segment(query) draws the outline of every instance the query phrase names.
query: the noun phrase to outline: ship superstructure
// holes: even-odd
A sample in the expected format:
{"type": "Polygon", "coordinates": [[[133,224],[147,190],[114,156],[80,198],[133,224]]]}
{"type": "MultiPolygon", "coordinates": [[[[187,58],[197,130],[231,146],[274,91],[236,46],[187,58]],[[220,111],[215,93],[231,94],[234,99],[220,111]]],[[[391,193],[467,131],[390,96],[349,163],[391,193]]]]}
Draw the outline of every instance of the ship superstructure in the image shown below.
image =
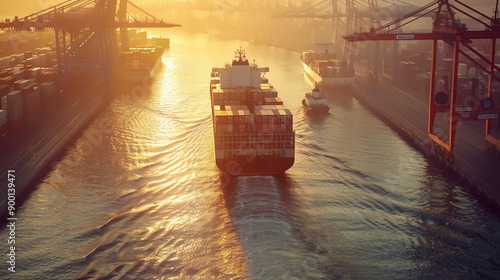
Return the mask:
{"type": "Polygon", "coordinates": [[[244,51],[240,48],[235,53],[235,60],[221,68],[212,68],[210,87],[210,91],[214,137],[215,159],[217,166],[222,170],[234,176],[245,175],[269,175],[282,173],[294,165],[295,143],[295,133],[293,129],[293,116],[290,110],[284,105],[277,92],[264,76],[269,71],[269,67],[258,67],[255,63],[251,63],[246,59],[244,51]]]}

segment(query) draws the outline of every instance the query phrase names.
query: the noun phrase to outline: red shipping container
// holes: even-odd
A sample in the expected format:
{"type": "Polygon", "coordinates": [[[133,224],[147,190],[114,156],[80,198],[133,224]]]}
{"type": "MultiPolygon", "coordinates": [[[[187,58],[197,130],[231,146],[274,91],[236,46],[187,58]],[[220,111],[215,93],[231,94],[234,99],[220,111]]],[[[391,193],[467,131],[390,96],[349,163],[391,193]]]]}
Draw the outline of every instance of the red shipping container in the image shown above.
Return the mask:
{"type": "Polygon", "coordinates": [[[8,130],[11,131],[19,131],[23,126],[23,118],[20,118],[20,119],[13,121],[9,121],[8,124],[8,130]]]}

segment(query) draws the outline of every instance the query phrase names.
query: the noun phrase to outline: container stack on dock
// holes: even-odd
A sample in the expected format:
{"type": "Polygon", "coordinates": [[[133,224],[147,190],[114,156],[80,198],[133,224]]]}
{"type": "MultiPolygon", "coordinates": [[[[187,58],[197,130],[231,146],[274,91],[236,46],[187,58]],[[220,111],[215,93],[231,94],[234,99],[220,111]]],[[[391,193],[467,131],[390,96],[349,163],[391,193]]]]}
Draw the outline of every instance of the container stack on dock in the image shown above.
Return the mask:
{"type": "Polygon", "coordinates": [[[10,32],[0,33],[0,57],[3,57],[27,51],[32,51],[41,48],[50,47],[54,46],[54,37],[53,33],[49,32],[40,32],[23,31],[19,32],[10,32]]]}
{"type": "Polygon", "coordinates": [[[11,92],[2,98],[1,102],[2,104],[2,109],[6,110],[8,125],[9,123],[9,130],[13,130],[15,131],[21,128],[23,119],[23,108],[22,95],[22,91],[18,90],[11,92]]]}
{"type": "Polygon", "coordinates": [[[8,126],[6,111],[0,109],[0,137],[2,137],[6,135],[7,131],[7,124],[8,126]]]}
{"type": "Polygon", "coordinates": [[[46,105],[47,104],[54,99],[56,91],[55,84],[54,82],[45,82],[40,85],[40,94],[42,105],[46,105]]]}
{"type": "Polygon", "coordinates": [[[32,121],[35,116],[39,113],[41,108],[40,95],[40,88],[37,86],[31,86],[22,90],[23,96],[22,96],[24,112],[25,117],[25,121],[32,121]]]}
{"type": "Polygon", "coordinates": [[[56,60],[56,53],[49,47],[38,48],[33,51],[27,51],[22,54],[16,54],[0,58],[0,89],[1,109],[4,112],[7,123],[7,130],[4,132],[4,124],[0,122],[0,135],[3,136],[8,133],[13,132],[21,128],[25,122],[29,122],[35,119],[46,105],[50,104],[54,99],[56,91],[55,85],[56,77],[55,69],[50,66],[55,66],[56,60]]]}

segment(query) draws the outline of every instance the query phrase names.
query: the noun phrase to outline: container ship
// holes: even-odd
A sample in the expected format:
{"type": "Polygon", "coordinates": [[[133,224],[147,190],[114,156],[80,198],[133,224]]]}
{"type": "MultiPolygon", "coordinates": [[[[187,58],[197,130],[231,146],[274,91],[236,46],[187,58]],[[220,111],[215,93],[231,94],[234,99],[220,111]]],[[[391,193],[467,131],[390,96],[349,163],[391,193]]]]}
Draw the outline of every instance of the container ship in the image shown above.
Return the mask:
{"type": "Polygon", "coordinates": [[[135,29],[128,29],[127,32],[129,44],[130,47],[135,47],[152,46],[152,45],[156,46],[160,46],[166,49],[170,48],[170,40],[169,38],[159,37],[148,37],[148,35],[147,31],[138,31],[135,29]]]}
{"type": "Polygon", "coordinates": [[[146,31],[138,31],[134,29],[127,29],[127,36],[130,48],[129,46],[125,50],[122,44],[122,52],[120,52],[118,63],[118,83],[135,83],[143,83],[154,77],[161,66],[161,59],[165,50],[170,47],[170,38],[149,38],[146,31]]]}
{"type": "Polygon", "coordinates": [[[324,44],[316,44],[315,50],[304,51],[301,56],[301,59],[306,75],[316,83],[321,86],[324,87],[334,88],[349,87],[354,83],[354,68],[350,65],[348,60],[342,59],[336,59],[335,48],[333,44],[326,43],[324,44]]]}
{"type": "Polygon", "coordinates": [[[120,82],[136,83],[140,83],[152,78],[155,76],[161,66],[161,60],[165,48],[161,46],[147,46],[143,47],[138,47],[130,48],[129,51],[123,52],[120,53],[118,72],[120,82]]]}
{"type": "Polygon", "coordinates": [[[283,173],[294,165],[295,143],[295,133],[293,129],[293,116],[290,110],[284,105],[277,92],[264,76],[269,71],[269,67],[259,67],[254,63],[250,64],[246,58],[244,50],[240,48],[235,53],[235,60],[221,68],[212,68],[210,86],[215,155],[215,160],[217,167],[233,176],[266,175],[273,175],[283,173]]]}

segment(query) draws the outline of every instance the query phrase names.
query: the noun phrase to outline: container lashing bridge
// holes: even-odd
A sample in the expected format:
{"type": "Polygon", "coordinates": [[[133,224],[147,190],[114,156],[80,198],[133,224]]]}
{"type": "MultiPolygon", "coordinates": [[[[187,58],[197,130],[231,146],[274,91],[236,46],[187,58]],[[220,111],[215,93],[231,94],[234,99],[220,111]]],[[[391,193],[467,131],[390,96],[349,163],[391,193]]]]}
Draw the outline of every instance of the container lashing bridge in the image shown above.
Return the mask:
{"type": "Polygon", "coordinates": [[[430,88],[428,106],[428,125],[427,132],[430,145],[434,150],[439,152],[447,159],[452,162],[455,136],[458,122],[463,121],[486,120],[485,137],[487,148],[498,151],[500,147],[500,140],[491,134],[492,124],[492,119],[498,118],[500,111],[500,104],[494,104],[493,94],[500,94],[493,88],[494,81],[500,82],[500,78],[496,73],[500,72],[500,68],[495,63],[495,57],[496,39],[500,37],[500,20],[498,16],[498,7],[499,1],[497,0],[493,16],[488,16],[474,8],[458,0],[454,0],[454,6],[447,0],[436,0],[414,11],[383,25],[376,23],[366,32],[357,32],[343,37],[349,42],[404,40],[432,40],[432,55],[430,69],[430,88]],[[459,59],[460,54],[488,75],[487,95],[481,97],[478,104],[471,106],[457,106],[457,87],[459,59]],[[451,83],[450,90],[436,90],[436,57],[439,39],[453,47],[452,58],[451,83]],[[428,15],[433,15],[432,32],[403,32],[403,27],[418,19],[428,15]],[[449,113],[447,133],[437,133],[434,128],[437,113],[449,113]],[[472,40],[488,40],[490,52],[488,56],[483,55],[471,46],[472,40]],[[482,26],[481,30],[470,30],[457,18],[459,14],[482,26]],[[469,51],[463,51],[461,47],[469,51]]]}
{"type": "Polygon", "coordinates": [[[19,32],[23,31],[42,32],[53,30],[55,35],[55,45],[57,56],[57,70],[60,81],[64,81],[66,76],[70,73],[82,73],[89,72],[98,73],[102,79],[102,83],[106,88],[111,81],[119,51],[116,30],[120,29],[121,51],[128,51],[127,28],[167,28],[179,26],[179,24],[171,23],[159,19],[127,0],[69,0],[34,13],[21,18],[17,17],[0,23],[0,29],[9,32],[19,32]],[[147,15],[146,21],[141,21],[128,14],[127,9],[129,5],[147,15]]]}

